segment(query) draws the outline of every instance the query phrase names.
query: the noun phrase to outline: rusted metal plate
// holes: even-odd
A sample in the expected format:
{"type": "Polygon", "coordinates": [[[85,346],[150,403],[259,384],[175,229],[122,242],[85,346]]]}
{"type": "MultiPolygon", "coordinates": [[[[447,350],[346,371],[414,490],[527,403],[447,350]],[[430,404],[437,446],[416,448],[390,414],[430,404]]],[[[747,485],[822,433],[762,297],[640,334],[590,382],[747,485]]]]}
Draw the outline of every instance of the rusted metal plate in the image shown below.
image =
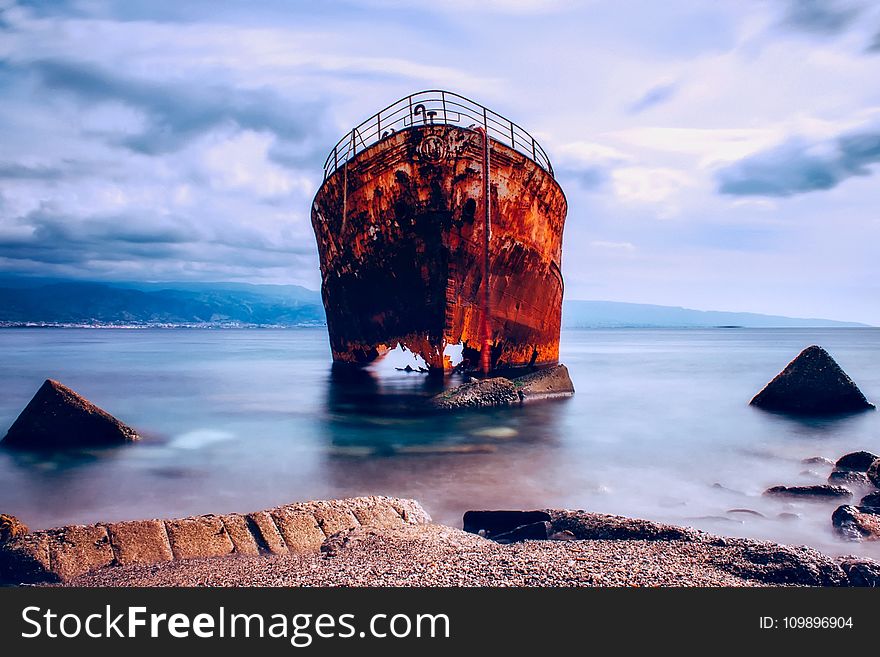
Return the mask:
{"type": "MultiPolygon", "coordinates": [[[[482,139],[474,130],[448,125],[426,125],[399,131],[362,151],[327,178],[315,197],[311,215],[320,254],[323,296],[334,362],[368,364],[399,344],[422,356],[432,368],[449,368],[442,355],[447,345],[462,344],[466,365],[478,366],[481,346],[483,235],[482,139]]],[[[565,196],[553,177],[525,155],[492,140],[490,176],[492,212],[490,239],[490,328],[493,368],[553,364],[558,360],[563,283],[561,273],[562,236],[567,207],[565,196]]]]}

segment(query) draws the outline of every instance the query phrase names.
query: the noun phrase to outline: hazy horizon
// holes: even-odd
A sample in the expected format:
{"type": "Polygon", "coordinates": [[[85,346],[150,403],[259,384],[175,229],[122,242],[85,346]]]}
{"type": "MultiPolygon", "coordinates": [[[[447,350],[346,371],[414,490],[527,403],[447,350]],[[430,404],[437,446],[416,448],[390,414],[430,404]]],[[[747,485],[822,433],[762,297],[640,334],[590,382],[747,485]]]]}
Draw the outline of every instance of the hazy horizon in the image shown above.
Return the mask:
{"type": "Polygon", "coordinates": [[[880,75],[880,4],[859,0],[647,1],[502,0],[413,4],[399,0],[358,0],[324,3],[104,0],[0,1],[0,273],[100,281],[241,282],[319,287],[318,259],[309,214],[327,152],[346,131],[389,103],[423,88],[445,88],[464,94],[521,124],[544,145],[569,202],[562,263],[567,297],[880,324],[880,274],[876,245],[880,240],[880,87],[868,83],[880,75]]]}
{"type": "MultiPolygon", "coordinates": [[[[300,285],[281,283],[244,283],[240,281],[102,281],[85,279],[11,276],[0,273],[0,290],[10,287],[15,290],[15,282],[25,289],[37,288],[46,285],[77,283],[87,285],[121,286],[126,289],[142,289],[146,288],[150,291],[191,287],[223,289],[230,287],[253,285],[272,288],[286,288],[293,287],[314,295],[314,302],[321,305],[320,290],[300,285]]],[[[825,323],[814,326],[826,326],[830,322],[842,324],[859,324],[865,327],[876,328],[876,325],[844,318],[818,317],[797,317],[786,315],[759,313],[746,310],[740,311],[733,311],[720,308],[693,308],[679,304],[646,304],[620,299],[572,299],[566,296],[563,303],[570,308],[570,304],[606,304],[624,306],[630,306],[644,310],[653,309],[664,311],[678,311],[710,315],[729,315],[731,320],[738,316],[749,316],[786,319],[794,321],[815,321],[825,323]]],[[[564,319],[563,326],[575,327],[564,319]]],[[[717,318],[723,323],[724,318],[717,318]]]]}

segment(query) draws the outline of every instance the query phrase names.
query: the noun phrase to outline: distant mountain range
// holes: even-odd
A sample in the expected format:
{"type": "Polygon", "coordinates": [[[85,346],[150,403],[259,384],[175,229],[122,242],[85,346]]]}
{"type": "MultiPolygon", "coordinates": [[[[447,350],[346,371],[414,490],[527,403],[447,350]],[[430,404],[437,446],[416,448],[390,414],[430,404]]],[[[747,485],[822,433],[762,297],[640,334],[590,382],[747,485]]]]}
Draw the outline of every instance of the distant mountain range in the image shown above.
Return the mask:
{"type": "MultiPolygon", "coordinates": [[[[319,292],[295,285],[257,285],[237,283],[104,283],[51,279],[8,277],[0,277],[0,326],[34,325],[217,326],[305,326],[324,325],[325,317],[319,292]]],[[[818,319],[801,319],[757,314],[691,310],[686,308],[601,301],[568,301],[564,303],[563,326],[569,328],[606,328],[629,327],[652,328],[746,327],[751,328],[786,327],[859,327],[865,324],[818,319]]]]}
{"type": "Polygon", "coordinates": [[[184,283],[146,284],[120,283],[94,283],[45,279],[0,279],[0,322],[18,324],[27,323],[101,325],[221,325],[296,326],[325,324],[325,316],[319,293],[299,286],[283,286],[224,283],[195,284],[184,283]]]}
{"type": "Polygon", "coordinates": [[[617,327],[644,328],[695,328],[726,327],[761,328],[834,327],[864,327],[869,325],[859,323],[820,319],[807,319],[751,313],[712,311],[703,311],[677,307],[602,301],[581,301],[574,300],[564,302],[563,315],[563,326],[570,328],[613,328],[617,327]]]}

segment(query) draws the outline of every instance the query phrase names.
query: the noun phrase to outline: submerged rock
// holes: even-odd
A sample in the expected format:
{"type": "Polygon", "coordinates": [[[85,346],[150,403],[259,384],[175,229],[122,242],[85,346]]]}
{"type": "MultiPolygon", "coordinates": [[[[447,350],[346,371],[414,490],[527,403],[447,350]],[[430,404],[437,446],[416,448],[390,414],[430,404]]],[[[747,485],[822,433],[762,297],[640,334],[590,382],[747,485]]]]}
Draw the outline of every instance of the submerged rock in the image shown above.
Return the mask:
{"type": "Polygon", "coordinates": [[[512,379],[523,401],[527,401],[552,398],[569,397],[574,394],[574,387],[567,369],[565,365],[561,364],[553,367],[537,371],[527,375],[512,379]]]}
{"type": "Polygon", "coordinates": [[[439,409],[451,409],[512,406],[543,399],[569,397],[574,394],[574,388],[566,366],[561,364],[512,379],[497,377],[472,381],[439,394],[430,399],[432,407],[439,409]]]}
{"type": "Polygon", "coordinates": [[[734,508],[726,511],[726,513],[731,514],[740,514],[753,516],[761,518],[767,518],[764,514],[754,510],[745,508],[734,508]]]}
{"type": "Polygon", "coordinates": [[[866,451],[857,451],[842,456],[835,464],[836,469],[840,471],[865,472],[869,469],[873,462],[879,458],[877,455],[866,451]]]}
{"type": "Polygon", "coordinates": [[[859,506],[868,507],[880,508],[880,491],[876,491],[865,496],[860,500],[859,506]]]}
{"type": "Polygon", "coordinates": [[[47,379],[11,426],[2,442],[6,446],[36,449],[110,445],[138,440],[139,436],[135,431],[69,388],[54,380],[47,379]]]}
{"type": "Polygon", "coordinates": [[[0,514],[0,545],[14,539],[28,534],[28,527],[14,516],[5,514],[0,514]]]}
{"type": "Polygon", "coordinates": [[[843,486],[826,484],[824,485],[794,486],[789,487],[783,486],[775,486],[768,489],[763,493],[768,496],[813,498],[822,499],[851,498],[853,493],[843,486]]]}
{"type": "Polygon", "coordinates": [[[817,456],[802,459],[801,462],[802,464],[811,465],[822,465],[833,466],[836,464],[832,460],[825,457],[817,456]]]}
{"type": "Polygon", "coordinates": [[[520,403],[520,397],[513,382],[503,377],[494,377],[464,384],[439,394],[431,399],[432,406],[439,409],[452,409],[508,406],[520,403]]]}
{"type": "Polygon", "coordinates": [[[813,345],[805,349],[791,362],[751,400],[750,404],[765,410],[806,415],[821,415],[851,412],[875,408],[823,347],[813,345]]]}
{"type": "Polygon", "coordinates": [[[880,515],[875,507],[868,507],[845,505],[837,508],[832,515],[832,523],[836,531],[845,538],[852,540],[880,540],[880,515]]]}
{"type": "Polygon", "coordinates": [[[846,471],[840,471],[836,470],[831,473],[828,478],[828,484],[834,484],[847,485],[865,488],[870,488],[871,484],[864,472],[846,471]]]}

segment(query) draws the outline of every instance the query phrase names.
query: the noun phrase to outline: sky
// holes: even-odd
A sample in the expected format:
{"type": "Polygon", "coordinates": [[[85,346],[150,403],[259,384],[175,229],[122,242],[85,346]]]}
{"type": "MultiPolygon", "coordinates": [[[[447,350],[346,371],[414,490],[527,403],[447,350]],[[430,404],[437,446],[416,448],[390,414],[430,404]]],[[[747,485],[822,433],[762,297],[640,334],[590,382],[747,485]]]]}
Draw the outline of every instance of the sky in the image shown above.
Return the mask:
{"type": "Polygon", "coordinates": [[[309,214],[327,153],[342,135],[382,107],[421,89],[444,88],[468,96],[520,124],[536,136],[549,155],[569,203],[562,258],[567,297],[850,320],[880,324],[880,3],[867,0],[501,0],[426,2],[374,0],[340,2],[258,1],[61,0],[37,2],[0,1],[0,273],[113,281],[223,281],[320,286],[317,252],[309,214]]]}

